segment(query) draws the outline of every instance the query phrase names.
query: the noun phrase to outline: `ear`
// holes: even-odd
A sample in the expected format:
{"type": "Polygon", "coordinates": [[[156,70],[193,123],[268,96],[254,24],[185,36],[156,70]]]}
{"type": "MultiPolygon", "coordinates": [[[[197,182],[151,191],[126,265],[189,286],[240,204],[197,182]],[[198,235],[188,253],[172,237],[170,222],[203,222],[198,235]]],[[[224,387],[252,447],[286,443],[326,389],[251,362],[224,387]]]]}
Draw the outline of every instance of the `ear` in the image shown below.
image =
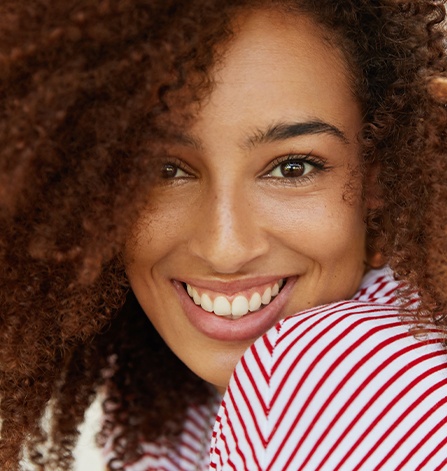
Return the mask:
{"type": "Polygon", "coordinates": [[[367,251],[366,264],[367,266],[374,269],[378,269],[383,267],[387,262],[386,258],[384,256],[381,252],[377,251],[373,252],[372,250],[369,254],[367,251]]]}
{"type": "Polygon", "coordinates": [[[382,267],[386,264],[386,260],[382,253],[375,247],[376,244],[372,243],[371,239],[375,240],[378,231],[374,229],[374,215],[383,205],[383,196],[378,177],[379,179],[380,167],[377,162],[369,164],[365,170],[364,179],[364,186],[365,216],[370,228],[369,236],[367,241],[366,258],[365,265],[375,269],[382,267]]]}
{"type": "Polygon", "coordinates": [[[378,179],[379,175],[380,168],[379,164],[376,162],[368,165],[365,171],[364,180],[364,193],[365,207],[367,211],[370,211],[381,208],[383,204],[383,196],[378,179]]]}

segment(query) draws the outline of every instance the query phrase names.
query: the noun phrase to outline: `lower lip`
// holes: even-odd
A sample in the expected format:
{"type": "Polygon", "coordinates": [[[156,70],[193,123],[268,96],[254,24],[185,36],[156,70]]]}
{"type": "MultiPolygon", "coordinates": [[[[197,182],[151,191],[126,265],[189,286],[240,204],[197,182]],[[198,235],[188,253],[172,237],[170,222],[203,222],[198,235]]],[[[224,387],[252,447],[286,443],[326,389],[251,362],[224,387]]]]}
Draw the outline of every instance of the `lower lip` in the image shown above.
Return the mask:
{"type": "Polygon", "coordinates": [[[297,277],[292,277],[287,279],[286,283],[280,292],[271,303],[258,311],[233,320],[204,311],[201,307],[196,305],[189,296],[180,282],[174,280],[173,284],[178,294],[183,309],[189,321],[198,331],[211,338],[217,340],[230,342],[233,341],[240,341],[255,340],[276,324],[280,320],[290,292],[295,284],[297,277]]]}

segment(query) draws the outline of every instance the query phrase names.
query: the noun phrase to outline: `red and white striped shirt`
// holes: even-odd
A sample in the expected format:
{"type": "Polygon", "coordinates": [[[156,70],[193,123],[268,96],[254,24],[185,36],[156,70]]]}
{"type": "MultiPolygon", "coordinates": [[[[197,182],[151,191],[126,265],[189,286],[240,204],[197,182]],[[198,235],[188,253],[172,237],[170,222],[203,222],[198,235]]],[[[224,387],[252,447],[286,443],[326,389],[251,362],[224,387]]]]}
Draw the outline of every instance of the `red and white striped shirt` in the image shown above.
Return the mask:
{"type": "MultiPolygon", "coordinates": [[[[208,470],[209,460],[209,450],[212,430],[221,399],[216,396],[211,398],[209,406],[203,405],[189,408],[184,425],[183,431],[176,441],[169,440],[163,437],[155,442],[142,443],[143,456],[136,462],[124,466],[125,471],[199,471],[208,470]]],[[[113,454],[113,450],[109,450],[105,453],[106,462],[113,454]]]]}
{"type": "Polygon", "coordinates": [[[176,444],[162,440],[142,445],[146,454],[137,462],[126,467],[126,471],[163,471],[230,470],[245,471],[352,470],[447,470],[447,356],[442,344],[443,333],[435,328],[423,336],[415,336],[410,330],[411,324],[403,318],[399,307],[398,286],[388,269],[369,271],[354,299],[315,308],[284,319],[252,345],[238,364],[219,408],[218,399],[208,407],[197,407],[189,409],[183,432],[176,444]]]}
{"type": "Polygon", "coordinates": [[[408,330],[411,326],[398,309],[397,285],[386,270],[369,272],[353,300],[318,307],[285,319],[256,342],[245,354],[236,368],[221,405],[213,432],[210,470],[288,471],[309,470],[447,470],[447,356],[442,344],[442,332],[434,329],[418,339],[408,330]]]}

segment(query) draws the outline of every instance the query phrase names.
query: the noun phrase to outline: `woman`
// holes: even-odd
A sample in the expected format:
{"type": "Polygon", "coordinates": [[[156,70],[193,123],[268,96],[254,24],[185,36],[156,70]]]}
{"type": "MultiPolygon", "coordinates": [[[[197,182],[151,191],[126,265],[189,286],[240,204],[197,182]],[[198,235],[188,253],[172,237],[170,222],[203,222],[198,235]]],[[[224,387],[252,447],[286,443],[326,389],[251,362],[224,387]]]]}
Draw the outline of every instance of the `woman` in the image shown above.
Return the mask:
{"type": "MultiPolygon", "coordinates": [[[[416,327],[429,338],[422,346],[430,350],[430,367],[441,371],[445,364],[441,332],[428,333],[425,324],[442,326],[445,307],[445,172],[443,138],[447,111],[430,96],[433,80],[445,70],[441,23],[445,12],[439,2],[341,2],[297,0],[280,2],[196,1],[180,6],[173,2],[75,2],[52,8],[44,1],[29,6],[5,2],[3,8],[2,231],[2,438],[1,459],[4,469],[16,469],[23,444],[34,462],[67,470],[82,414],[102,384],[105,388],[105,420],[101,436],[111,469],[208,469],[208,444],[214,426],[211,459],[213,469],[296,469],[320,458],[319,435],[310,442],[308,455],[297,465],[295,449],[283,441],[273,450],[245,430],[246,447],[231,438],[248,417],[242,409],[252,405],[254,428],[268,415],[255,401],[264,394],[294,390],[305,379],[296,368],[289,390],[269,382],[250,396],[236,397],[264,373],[248,365],[260,357],[276,366],[273,348],[261,349],[286,326],[305,323],[328,304],[331,314],[345,299],[348,318],[363,303],[380,306],[381,319],[367,317],[365,333],[346,327],[346,350],[375,328],[388,333],[382,318],[387,317],[416,352],[416,327]],[[51,397],[53,424],[50,452],[41,452],[47,438],[38,421],[51,397]],[[397,284],[382,266],[388,263],[403,284],[397,284]],[[389,290],[377,295],[380,282],[389,290]],[[226,390],[216,422],[214,415],[226,390]]],[[[331,461],[329,444],[323,464],[331,469],[348,461],[341,456],[331,461]]],[[[311,348],[291,341],[294,359],[311,348]]],[[[299,404],[287,409],[293,417],[312,410],[299,404]]],[[[421,386],[446,389],[437,375],[421,386]]],[[[371,453],[358,442],[359,462],[365,463],[371,453]]],[[[443,452],[430,445],[420,463],[443,452]]],[[[305,439],[306,430],[288,426],[287,432],[305,439]]],[[[387,382],[377,374],[370,379],[379,389],[387,382]]],[[[322,348],[338,338],[330,328],[322,348]]],[[[314,411],[323,413],[327,398],[320,398],[314,411]]],[[[355,366],[342,364],[341,378],[355,366]]],[[[275,404],[290,405],[291,394],[275,404]]],[[[380,358],[376,356],[368,371],[371,375],[380,358]]],[[[308,384],[320,384],[321,371],[308,384]]],[[[364,399],[354,411],[359,414],[366,404],[364,399]]],[[[387,409],[384,405],[366,428],[387,409]]],[[[346,444],[338,450],[349,455],[346,444]]],[[[407,348],[397,343],[394,352],[407,348]]],[[[440,403],[436,414],[446,412],[440,403]]],[[[333,415],[322,422],[333,424],[333,415]]]]}

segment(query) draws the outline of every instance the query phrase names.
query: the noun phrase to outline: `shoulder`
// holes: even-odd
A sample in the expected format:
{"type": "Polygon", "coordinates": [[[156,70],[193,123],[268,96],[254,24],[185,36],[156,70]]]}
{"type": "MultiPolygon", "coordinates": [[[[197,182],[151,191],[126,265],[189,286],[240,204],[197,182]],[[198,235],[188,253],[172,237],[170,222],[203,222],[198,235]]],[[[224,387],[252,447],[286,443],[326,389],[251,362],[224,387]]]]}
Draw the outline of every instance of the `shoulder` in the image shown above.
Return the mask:
{"type": "Polygon", "coordinates": [[[447,416],[446,396],[447,358],[442,345],[442,333],[433,329],[422,338],[415,338],[410,325],[396,305],[360,301],[354,299],[316,308],[285,319],[253,344],[237,366],[219,412],[213,438],[212,459],[216,469],[225,469],[225,455],[233,462],[240,461],[236,469],[325,469],[354,468],[357,464],[369,469],[381,463],[390,469],[396,469],[406,459],[410,469],[416,469],[426,457],[416,450],[408,451],[409,443],[430,442],[433,449],[447,434],[447,426],[442,418],[447,416]],[[426,435],[430,428],[434,434],[426,435]]]}

